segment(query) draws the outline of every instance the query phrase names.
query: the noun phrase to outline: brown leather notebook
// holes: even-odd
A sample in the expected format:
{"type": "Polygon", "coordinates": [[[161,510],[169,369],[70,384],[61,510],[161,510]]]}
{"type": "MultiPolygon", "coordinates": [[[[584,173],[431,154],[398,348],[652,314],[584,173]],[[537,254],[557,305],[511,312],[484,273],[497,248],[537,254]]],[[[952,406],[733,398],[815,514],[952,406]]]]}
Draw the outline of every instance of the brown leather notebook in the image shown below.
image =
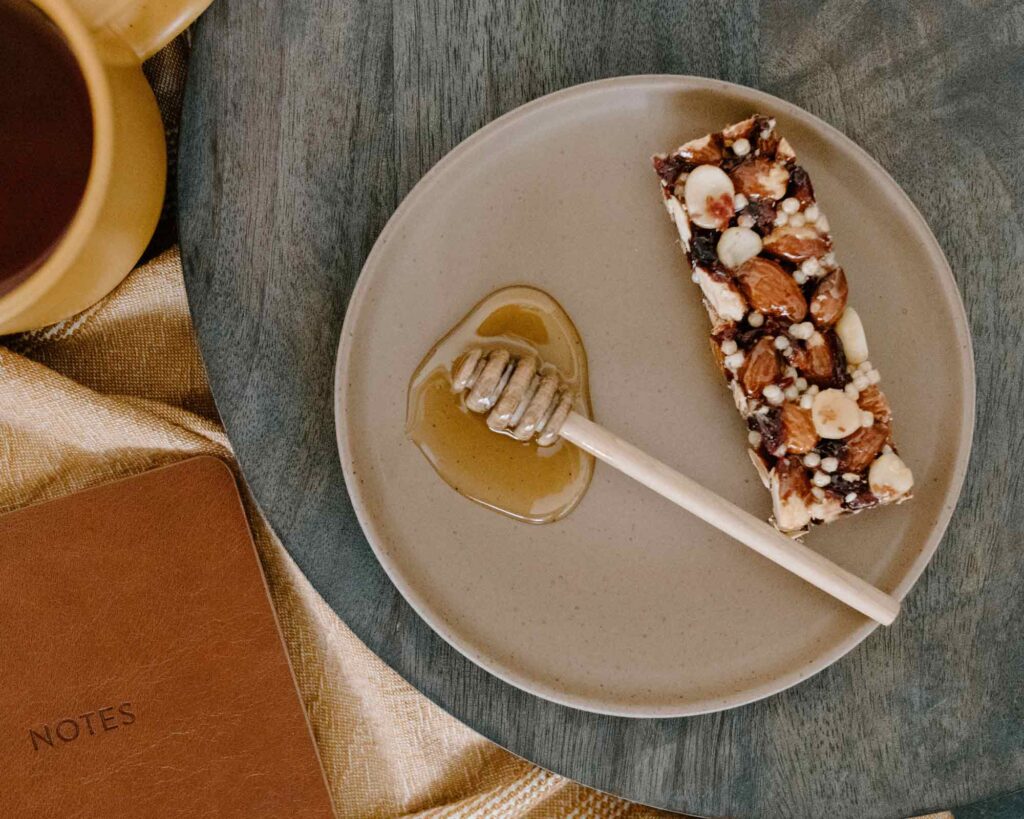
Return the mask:
{"type": "Polygon", "coordinates": [[[233,476],[221,461],[204,456],[9,514],[0,521],[0,817],[334,817],[334,813],[315,746],[295,684],[233,476]]]}

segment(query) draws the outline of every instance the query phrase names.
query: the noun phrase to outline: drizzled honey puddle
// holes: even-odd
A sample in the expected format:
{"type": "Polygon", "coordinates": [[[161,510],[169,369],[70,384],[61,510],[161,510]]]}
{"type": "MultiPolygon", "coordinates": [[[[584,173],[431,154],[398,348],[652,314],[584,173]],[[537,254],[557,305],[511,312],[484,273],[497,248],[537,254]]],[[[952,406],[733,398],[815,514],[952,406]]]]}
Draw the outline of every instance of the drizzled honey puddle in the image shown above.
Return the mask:
{"type": "Polygon", "coordinates": [[[579,333],[566,312],[551,296],[534,288],[519,286],[498,290],[479,303],[433,347],[411,378],[408,392],[407,432],[443,480],[465,497],[524,522],[548,523],[566,516],[579,502],[592,479],[594,458],[562,440],[547,448],[493,432],[486,426],[486,414],[474,414],[465,407],[463,396],[451,392],[453,366],[469,347],[507,347],[514,355],[531,353],[554,366],[576,396],[575,410],[588,417],[591,413],[586,355],[579,333]]]}

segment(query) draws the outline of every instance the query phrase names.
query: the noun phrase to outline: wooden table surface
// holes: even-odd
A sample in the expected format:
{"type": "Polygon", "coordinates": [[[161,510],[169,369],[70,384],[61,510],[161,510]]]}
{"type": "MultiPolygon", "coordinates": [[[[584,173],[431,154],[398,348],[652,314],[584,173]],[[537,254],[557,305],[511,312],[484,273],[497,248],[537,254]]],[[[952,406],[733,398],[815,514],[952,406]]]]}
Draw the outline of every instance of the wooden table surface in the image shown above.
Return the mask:
{"type": "MultiPolygon", "coordinates": [[[[1008,794],[1024,786],[1024,586],[1022,582],[1024,397],[1024,7],[1021,3],[717,2],[462,2],[358,3],[336,0],[218,0],[197,27],[185,113],[180,170],[181,233],[190,299],[216,399],[249,485],[288,549],[332,607],[369,646],[424,693],[467,724],[526,758],[594,786],[651,804],[708,815],[841,817],[904,816],[1008,794]],[[346,299],[380,228],[413,184],[454,145],[497,116],[542,94],[589,79],[635,73],[700,74],[754,86],[795,102],[843,130],[879,160],[916,201],[946,251],[964,296],[975,340],[979,399],[974,458],[961,503],[937,557],[909,597],[900,620],[815,678],[781,695],[729,712],[682,720],[629,720],[580,713],[524,694],[476,668],[433,634],[398,596],[366,544],[344,492],[332,422],[332,370],[346,299]],[[883,688],[865,688],[863,669],[890,669],[883,688]]],[[[956,812],[958,817],[1022,815],[1020,793],[956,812]]]]}

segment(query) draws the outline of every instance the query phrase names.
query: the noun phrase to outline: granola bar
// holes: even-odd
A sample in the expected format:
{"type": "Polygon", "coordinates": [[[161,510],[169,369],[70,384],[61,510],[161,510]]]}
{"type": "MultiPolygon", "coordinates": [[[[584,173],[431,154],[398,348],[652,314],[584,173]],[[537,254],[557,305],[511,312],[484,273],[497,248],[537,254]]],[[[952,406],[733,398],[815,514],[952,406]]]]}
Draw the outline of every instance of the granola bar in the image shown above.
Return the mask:
{"type": "Polygon", "coordinates": [[[710,346],[747,425],[750,456],[773,500],[773,522],[783,532],[800,533],[810,526],[879,505],[903,502],[911,497],[913,476],[895,450],[891,409],[880,387],[879,371],[871,364],[862,323],[856,311],[847,305],[848,281],[834,254],[828,221],[815,199],[811,181],[787,140],[777,134],[774,119],[757,114],[653,159],[668,212],[675,223],[711,321],[710,346]]]}

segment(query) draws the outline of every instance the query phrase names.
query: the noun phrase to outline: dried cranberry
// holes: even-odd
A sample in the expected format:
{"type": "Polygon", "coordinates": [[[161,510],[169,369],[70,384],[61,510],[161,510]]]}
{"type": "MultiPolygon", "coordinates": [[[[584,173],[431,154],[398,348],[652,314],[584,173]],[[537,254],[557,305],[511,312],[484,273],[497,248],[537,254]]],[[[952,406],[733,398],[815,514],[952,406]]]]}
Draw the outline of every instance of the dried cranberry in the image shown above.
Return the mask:
{"type": "Polygon", "coordinates": [[[753,347],[760,338],[766,335],[777,336],[786,332],[791,325],[785,318],[765,314],[762,325],[752,328],[745,319],[741,327],[737,328],[734,337],[739,347],[745,350],[753,347]]]}
{"type": "Polygon", "coordinates": [[[834,457],[840,460],[845,451],[845,445],[842,440],[826,439],[821,439],[816,446],[815,451],[823,458],[834,457]]]}
{"type": "Polygon", "coordinates": [[[690,257],[691,263],[699,265],[708,270],[712,270],[718,264],[717,245],[719,235],[718,231],[694,228],[690,244],[690,257]]]}
{"type": "Polygon", "coordinates": [[[734,337],[737,343],[738,347],[744,350],[750,349],[765,333],[764,327],[753,327],[745,326],[743,330],[738,330],[734,337]]]}
{"type": "Polygon", "coordinates": [[[668,186],[672,186],[680,174],[685,170],[690,170],[689,163],[677,154],[673,154],[665,157],[659,156],[653,156],[652,162],[655,170],[658,175],[668,186]]]}
{"type": "Polygon", "coordinates": [[[869,508],[879,505],[879,500],[875,495],[868,491],[862,491],[851,501],[847,501],[844,497],[843,505],[853,511],[869,508]]]}
{"type": "Polygon", "coordinates": [[[848,480],[841,475],[835,475],[827,488],[828,491],[839,498],[844,508],[855,510],[867,508],[878,504],[878,498],[872,494],[863,476],[859,476],[854,480],[848,480]]]}
{"type": "Polygon", "coordinates": [[[859,493],[865,489],[865,484],[860,477],[853,481],[848,480],[841,475],[837,474],[832,476],[831,482],[828,486],[828,490],[833,493],[844,497],[851,493],[859,493]]]}
{"type": "Polygon", "coordinates": [[[787,192],[787,196],[797,198],[805,207],[814,201],[814,193],[810,178],[803,166],[793,165],[790,174],[790,178],[787,192]]]}
{"type": "Polygon", "coordinates": [[[793,322],[784,317],[766,314],[764,323],[762,329],[773,336],[777,336],[785,333],[793,322]]]}
{"type": "Polygon", "coordinates": [[[847,370],[847,362],[843,346],[834,330],[830,328],[825,334],[826,339],[830,345],[834,364],[832,378],[828,386],[840,389],[852,380],[847,370]]]}
{"type": "Polygon", "coordinates": [[[769,199],[760,199],[751,200],[741,212],[753,218],[754,222],[754,229],[763,236],[771,232],[773,228],[776,215],[773,201],[769,199]]]}
{"type": "Polygon", "coordinates": [[[724,149],[724,143],[720,134],[715,134],[722,146],[723,157],[719,163],[718,163],[722,170],[728,173],[744,161],[745,157],[740,157],[731,152],[724,149]]]}
{"type": "Polygon", "coordinates": [[[817,278],[810,278],[800,287],[806,301],[810,304],[820,282],[817,278]]]}
{"type": "Polygon", "coordinates": [[[783,444],[783,431],[781,419],[781,409],[773,408],[765,413],[757,413],[753,416],[757,425],[757,431],[761,433],[763,447],[770,455],[783,444]]]}

